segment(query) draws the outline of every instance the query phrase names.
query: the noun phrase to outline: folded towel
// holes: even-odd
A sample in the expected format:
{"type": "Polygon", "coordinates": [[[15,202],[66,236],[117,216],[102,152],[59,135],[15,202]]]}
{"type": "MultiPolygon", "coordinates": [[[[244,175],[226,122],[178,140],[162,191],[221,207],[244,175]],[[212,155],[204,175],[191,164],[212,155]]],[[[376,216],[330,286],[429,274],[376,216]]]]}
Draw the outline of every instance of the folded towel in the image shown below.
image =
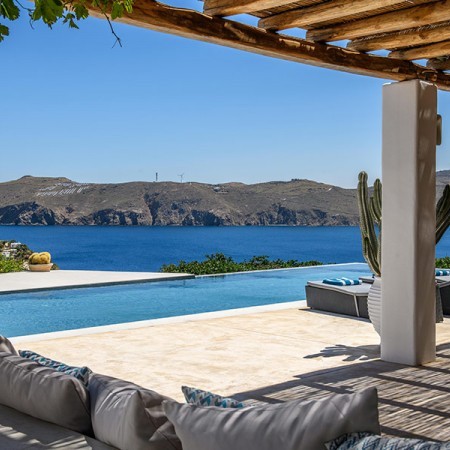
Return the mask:
{"type": "Polygon", "coordinates": [[[339,278],[332,278],[324,279],[322,283],[327,284],[333,285],[340,286],[361,285],[361,281],[358,279],[351,279],[343,277],[339,278]]]}
{"type": "Polygon", "coordinates": [[[440,270],[436,269],[435,274],[437,276],[450,276],[450,270],[440,270]]]}

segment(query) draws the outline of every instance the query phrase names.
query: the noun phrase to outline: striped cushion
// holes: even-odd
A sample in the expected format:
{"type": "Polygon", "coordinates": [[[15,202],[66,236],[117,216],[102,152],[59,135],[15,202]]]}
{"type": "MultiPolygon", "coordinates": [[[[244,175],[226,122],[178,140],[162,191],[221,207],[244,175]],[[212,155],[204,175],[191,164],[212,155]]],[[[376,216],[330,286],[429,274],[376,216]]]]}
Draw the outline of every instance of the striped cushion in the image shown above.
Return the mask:
{"type": "Polygon", "coordinates": [[[182,386],[182,391],[185,397],[187,403],[193,404],[199,406],[213,406],[225,408],[242,408],[246,406],[245,404],[234,399],[225,397],[206,391],[186,386],[182,386]]]}
{"type": "Polygon", "coordinates": [[[19,354],[21,357],[29,359],[36,362],[41,365],[47,367],[74,377],[81,381],[86,387],[89,381],[89,377],[92,372],[88,367],[79,367],[69,366],[63,363],[47,358],[36,353],[28,350],[19,350],[19,354]]]}
{"type": "Polygon", "coordinates": [[[330,442],[326,443],[326,448],[329,450],[409,450],[450,450],[450,443],[441,443],[412,439],[397,438],[383,437],[369,433],[354,433],[342,436],[330,442]]]}
{"type": "Polygon", "coordinates": [[[450,274],[450,270],[440,269],[442,270],[436,269],[435,274],[437,276],[449,276],[450,274]]]}
{"type": "Polygon", "coordinates": [[[340,277],[342,278],[328,278],[323,280],[323,283],[332,285],[341,286],[360,285],[361,281],[358,279],[351,279],[344,277],[340,277]]]}

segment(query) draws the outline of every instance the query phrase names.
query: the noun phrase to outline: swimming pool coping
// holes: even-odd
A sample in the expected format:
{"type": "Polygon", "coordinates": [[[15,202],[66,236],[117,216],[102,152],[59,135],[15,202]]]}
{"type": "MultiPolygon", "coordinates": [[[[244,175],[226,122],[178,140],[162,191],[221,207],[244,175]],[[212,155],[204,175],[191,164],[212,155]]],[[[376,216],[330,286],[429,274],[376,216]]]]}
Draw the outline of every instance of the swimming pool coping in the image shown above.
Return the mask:
{"type": "Polygon", "coordinates": [[[61,290],[108,286],[160,282],[186,280],[195,278],[193,274],[179,273],[144,272],[109,271],[76,270],[58,270],[45,273],[23,271],[14,273],[0,274],[0,295],[15,294],[44,291],[61,290]],[[78,281],[76,280],[85,276],[89,281],[78,281]],[[33,279],[40,281],[34,285],[30,281],[33,279]],[[26,287],[18,287],[21,283],[25,283],[26,287]]]}
{"type": "Polygon", "coordinates": [[[197,275],[196,274],[195,278],[212,277],[219,277],[231,275],[239,275],[257,273],[267,272],[284,271],[288,271],[306,269],[328,267],[343,266],[359,264],[368,265],[364,262],[348,262],[346,263],[333,263],[318,265],[307,266],[295,267],[284,268],[272,269],[264,269],[245,271],[233,272],[213,274],[197,275]]]}
{"type": "Polygon", "coordinates": [[[138,321],[107,325],[44,333],[12,337],[10,339],[14,344],[56,339],[96,334],[135,329],[195,321],[199,321],[215,319],[259,313],[278,311],[288,309],[298,309],[306,307],[306,300],[300,300],[298,301],[286,302],[264,305],[201,313],[138,321]]]}

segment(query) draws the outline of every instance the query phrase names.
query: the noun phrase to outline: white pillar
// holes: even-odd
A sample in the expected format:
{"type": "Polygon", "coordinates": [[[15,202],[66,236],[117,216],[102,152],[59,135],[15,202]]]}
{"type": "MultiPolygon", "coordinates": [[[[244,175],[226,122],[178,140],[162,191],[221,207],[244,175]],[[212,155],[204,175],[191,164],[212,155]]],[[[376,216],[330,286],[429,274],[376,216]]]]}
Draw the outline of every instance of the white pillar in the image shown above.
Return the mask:
{"type": "Polygon", "coordinates": [[[383,190],[382,199],[382,308],[381,335],[381,356],[382,360],[412,365],[420,365],[434,360],[436,343],[435,332],[435,292],[434,279],[435,257],[435,189],[437,106],[437,88],[432,84],[417,80],[385,85],[383,89],[383,134],[382,173],[383,190]]]}

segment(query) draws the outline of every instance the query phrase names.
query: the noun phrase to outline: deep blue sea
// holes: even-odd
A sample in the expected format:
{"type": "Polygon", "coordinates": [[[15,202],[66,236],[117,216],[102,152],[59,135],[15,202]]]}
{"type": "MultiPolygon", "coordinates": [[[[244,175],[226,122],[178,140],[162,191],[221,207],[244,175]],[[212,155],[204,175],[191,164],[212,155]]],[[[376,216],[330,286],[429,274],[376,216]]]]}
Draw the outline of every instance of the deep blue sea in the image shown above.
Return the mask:
{"type": "MultiPolygon", "coordinates": [[[[317,260],[327,263],[354,262],[363,262],[359,227],[128,227],[74,226],[0,226],[0,240],[14,239],[26,244],[35,251],[49,251],[61,269],[148,271],[156,271],[164,264],[186,260],[203,259],[206,254],[221,252],[238,260],[250,258],[255,255],[266,255],[272,258],[307,260],[317,260]]],[[[437,247],[437,256],[450,255],[450,233],[446,234],[437,247]]]]}

